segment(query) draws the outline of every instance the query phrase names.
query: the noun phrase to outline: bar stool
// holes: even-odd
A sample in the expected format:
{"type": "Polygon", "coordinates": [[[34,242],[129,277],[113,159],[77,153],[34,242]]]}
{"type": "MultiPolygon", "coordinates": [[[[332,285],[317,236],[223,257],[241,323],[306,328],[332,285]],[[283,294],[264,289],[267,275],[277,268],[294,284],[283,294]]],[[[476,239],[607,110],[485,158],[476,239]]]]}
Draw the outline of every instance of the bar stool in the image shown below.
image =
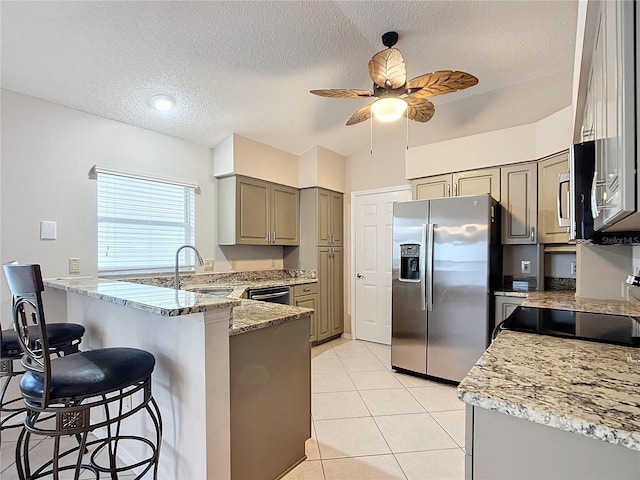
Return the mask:
{"type": "Polygon", "coordinates": [[[44,289],[39,265],[2,265],[12,296],[12,309],[14,326],[23,355],[21,362],[26,370],[20,381],[20,387],[27,411],[23,429],[18,438],[16,449],[16,466],[21,480],[53,476],[54,480],[58,480],[60,472],[72,469],[77,480],[83,470],[90,470],[98,479],[101,473],[107,473],[115,480],[120,472],[133,471],[140,479],[153,468],[153,477],[157,478],[159,454],[162,436],[162,425],[160,412],[151,392],[151,377],[155,364],[153,355],[142,350],[130,348],[106,348],[74,353],[56,358],[51,358],[41,293],[44,289]],[[54,437],[52,459],[40,466],[32,467],[29,460],[31,435],[54,437]],[[141,411],[146,412],[153,425],[154,435],[153,442],[142,435],[123,435],[122,421],[141,411]],[[139,443],[138,448],[145,451],[143,459],[129,465],[119,466],[116,462],[119,445],[123,440],[139,443]],[[78,439],[78,445],[60,452],[60,437],[72,435],[78,439]],[[32,337],[27,323],[29,316],[39,331],[38,341],[32,337]],[[61,465],[60,460],[76,454],[75,464],[61,465]],[[39,422],[39,417],[53,415],[55,422],[39,422]],[[83,462],[84,453],[92,446],[96,447],[90,455],[87,462],[83,462]],[[91,431],[105,437],[89,441],[88,436],[91,431]],[[106,463],[99,458],[103,451],[107,456],[106,463]],[[128,398],[132,399],[130,407],[125,408],[128,398]]]}
{"type": "MultiPolygon", "coordinates": [[[[7,399],[6,395],[10,384],[13,379],[23,374],[25,370],[14,370],[14,361],[21,358],[22,353],[16,332],[12,329],[0,330],[0,376],[2,383],[0,390],[0,411],[3,415],[0,425],[0,431],[12,428],[23,427],[22,419],[16,423],[18,417],[26,411],[22,397],[7,399]]],[[[61,356],[78,352],[78,348],[85,330],[82,325],[70,323],[52,323],[47,326],[48,343],[51,353],[61,356]]],[[[38,327],[29,325],[29,337],[37,342],[39,338],[38,327]]]]}

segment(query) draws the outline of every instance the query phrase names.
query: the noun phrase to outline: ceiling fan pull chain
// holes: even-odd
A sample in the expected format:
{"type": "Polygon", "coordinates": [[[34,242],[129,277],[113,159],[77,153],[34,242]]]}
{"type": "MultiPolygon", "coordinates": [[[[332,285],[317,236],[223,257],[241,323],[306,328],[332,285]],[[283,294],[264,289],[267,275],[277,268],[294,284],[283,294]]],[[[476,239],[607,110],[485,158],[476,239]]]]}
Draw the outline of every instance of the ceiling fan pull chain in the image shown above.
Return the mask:
{"type": "Polygon", "coordinates": [[[374,155],[373,154],[373,145],[372,140],[373,134],[372,130],[373,122],[373,115],[371,115],[370,118],[370,156],[374,155]]]}
{"type": "Polygon", "coordinates": [[[406,119],[406,149],[408,152],[409,148],[409,116],[407,115],[405,115],[406,119]]]}

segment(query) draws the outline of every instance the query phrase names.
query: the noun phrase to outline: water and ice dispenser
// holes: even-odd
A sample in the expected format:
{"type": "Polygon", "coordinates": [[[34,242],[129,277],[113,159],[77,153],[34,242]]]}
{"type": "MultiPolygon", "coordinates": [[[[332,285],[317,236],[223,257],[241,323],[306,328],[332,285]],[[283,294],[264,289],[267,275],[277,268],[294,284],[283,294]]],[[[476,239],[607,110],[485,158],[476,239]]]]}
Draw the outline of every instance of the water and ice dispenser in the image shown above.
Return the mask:
{"type": "Polygon", "coordinates": [[[400,281],[420,281],[420,244],[400,244],[400,281]]]}

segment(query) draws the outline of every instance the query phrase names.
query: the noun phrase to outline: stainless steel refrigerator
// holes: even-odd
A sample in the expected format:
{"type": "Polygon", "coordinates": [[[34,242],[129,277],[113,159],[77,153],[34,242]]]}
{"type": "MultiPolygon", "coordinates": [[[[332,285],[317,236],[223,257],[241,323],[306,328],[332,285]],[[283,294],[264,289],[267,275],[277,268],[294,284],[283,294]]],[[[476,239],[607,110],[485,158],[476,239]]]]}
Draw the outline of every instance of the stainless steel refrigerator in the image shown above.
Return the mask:
{"type": "Polygon", "coordinates": [[[499,207],[488,194],[394,203],[392,279],[392,326],[391,363],[394,368],[415,372],[459,383],[489,345],[493,321],[492,290],[500,272],[501,258],[499,243],[499,207]]]}

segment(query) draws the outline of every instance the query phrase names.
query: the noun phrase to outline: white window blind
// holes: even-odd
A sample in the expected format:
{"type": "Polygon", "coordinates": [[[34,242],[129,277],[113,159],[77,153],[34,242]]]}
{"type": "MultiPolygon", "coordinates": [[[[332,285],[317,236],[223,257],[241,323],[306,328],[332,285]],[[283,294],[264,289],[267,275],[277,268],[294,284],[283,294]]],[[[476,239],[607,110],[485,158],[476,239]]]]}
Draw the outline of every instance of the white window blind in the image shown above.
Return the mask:
{"type": "MultiPolygon", "coordinates": [[[[183,184],[173,184],[164,180],[155,181],[148,178],[142,178],[116,173],[97,172],[98,260],[98,272],[103,273],[148,273],[173,271],[176,251],[181,245],[194,243],[195,235],[195,187],[183,184]]],[[[181,253],[180,266],[192,269],[195,265],[195,258],[192,249],[184,249],[181,253]]]]}

